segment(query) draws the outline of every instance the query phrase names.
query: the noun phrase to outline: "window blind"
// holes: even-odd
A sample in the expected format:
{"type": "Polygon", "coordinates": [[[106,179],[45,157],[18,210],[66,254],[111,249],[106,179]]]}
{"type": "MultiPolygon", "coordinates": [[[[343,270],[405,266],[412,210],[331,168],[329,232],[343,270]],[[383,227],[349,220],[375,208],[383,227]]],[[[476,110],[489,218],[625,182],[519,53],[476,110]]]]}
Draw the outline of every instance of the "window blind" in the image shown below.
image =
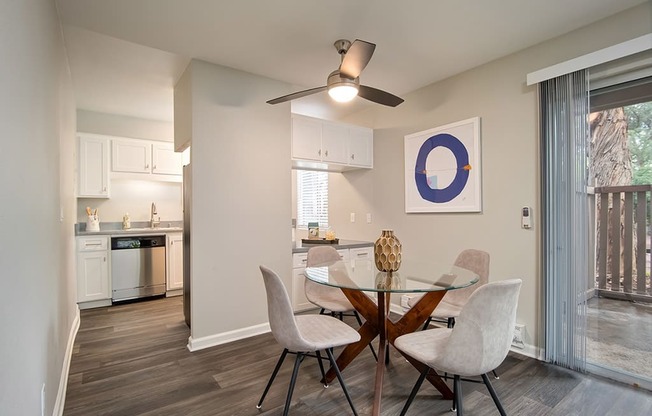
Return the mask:
{"type": "Polygon", "coordinates": [[[328,229],[328,173],[324,172],[297,170],[297,227],[302,228],[307,228],[309,222],[318,222],[320,229],[328,229]]]}

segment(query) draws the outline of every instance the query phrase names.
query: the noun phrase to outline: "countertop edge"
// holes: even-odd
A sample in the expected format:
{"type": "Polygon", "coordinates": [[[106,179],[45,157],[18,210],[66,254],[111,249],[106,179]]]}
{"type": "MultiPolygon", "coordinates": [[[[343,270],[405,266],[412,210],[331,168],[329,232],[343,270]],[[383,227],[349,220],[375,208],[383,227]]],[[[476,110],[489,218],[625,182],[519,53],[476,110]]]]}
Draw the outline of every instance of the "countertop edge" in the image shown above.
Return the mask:
{"type": "Polygon", "coordinates": [[[292,249],[292,254],[301,253],[306,253],[310,248],[318,246],[324,246],[324,245],[332,247],[336,249],[344,249],[373,247],[375,242],[352,240],[340,240],[339,244],[314,244],[304,245],[299,241],[295,242],[292,249]]]}

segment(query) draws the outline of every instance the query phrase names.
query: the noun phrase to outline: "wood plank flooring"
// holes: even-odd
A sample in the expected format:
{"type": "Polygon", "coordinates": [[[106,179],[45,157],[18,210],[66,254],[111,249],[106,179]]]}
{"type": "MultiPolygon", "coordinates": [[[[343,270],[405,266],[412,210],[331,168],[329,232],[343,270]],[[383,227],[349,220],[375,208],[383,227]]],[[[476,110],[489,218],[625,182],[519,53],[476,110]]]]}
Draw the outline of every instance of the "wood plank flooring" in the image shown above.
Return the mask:
{"type": "MultiPolygon", "coordinates": [[[[75,342],[68,384],[64,415],[173,415],[268,416],[281,414],[295,356],[288,356],[261,409],[255,406],[282,350],[270,333],[192,353],[186,347],[189,331],[184,322],[181,296],[82,311],[80,329],[75,342]]],[[[500,380],[491,380],[509,415],[598,415],[631,416],[652,414],[652,393],[598,378],[580,374],[512,353],[499,368],[500,380]]],[[[290,414],[305,416],[338,416],[352,413],[337,382],[325,390],[319,382],[320,374],[315,360],[307,358],[301,367],[290,414]]],[[[382,415],[398,415],[418,375],[410,365],[393,349],[385,378],[382,415]]],[[[343,373],[358,412],[363,415],[371,412],[375,360],[367,349],[343,373]]],[[[482,384],[463,383],[465,415],[493,415],[499,412],[482,384]]],[[[407,415],[449,415],[450,401],[439,400],[434,388],[424,384],[407,415]]]]}

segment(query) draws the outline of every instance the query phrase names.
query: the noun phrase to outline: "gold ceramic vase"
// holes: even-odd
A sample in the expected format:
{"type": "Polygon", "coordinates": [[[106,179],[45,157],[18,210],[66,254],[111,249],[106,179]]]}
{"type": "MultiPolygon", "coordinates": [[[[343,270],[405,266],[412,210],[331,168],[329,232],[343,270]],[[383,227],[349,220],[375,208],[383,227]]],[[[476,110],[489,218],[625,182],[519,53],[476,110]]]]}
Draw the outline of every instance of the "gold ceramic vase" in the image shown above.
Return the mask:
{"type": "Polygon", "coordinates": [[[383,272],[391,272],[396,271],[400,268],[401,262],[401,244],[398,238],[394,234],[393,230],[382,230],[380,238],[375,242],[374,249],[374,258],[377,269],[383,272]]]}

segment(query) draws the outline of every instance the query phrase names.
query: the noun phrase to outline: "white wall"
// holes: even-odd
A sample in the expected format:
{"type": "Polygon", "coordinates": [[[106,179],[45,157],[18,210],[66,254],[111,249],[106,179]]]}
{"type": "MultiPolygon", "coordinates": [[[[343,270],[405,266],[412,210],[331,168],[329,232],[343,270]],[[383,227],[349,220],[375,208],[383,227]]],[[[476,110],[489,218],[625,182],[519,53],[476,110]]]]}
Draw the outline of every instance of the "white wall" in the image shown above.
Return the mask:
{"type": "Polygon", "coordinates": [[[460,250],[471,247],[486,250],[491,254],[491,281],[520,276],[524,281],[520,299],[517,321],[527,326],[527,343],[542,348],[542,283],[540,273],[540,192],[537,88],[525,86],[526,73],[652,32],[651,2],[582,29],[421,89],[404,97],[406,102],[394,109],[377,106],[367,112],[350,117],[345,121],[374,126],[374,170],[331,175],[330,190],[330,220],[340,236],[374,240],[383,228],[392,228],[402,242],[405,258],[427,256],[452,261],[460,250]],[[443,214],[406,214],[404,208],[404,136],[413,133],[475,116],[481,117],[483,201],[483,213],[443,214]],[[520,229],[520,207],[533,206],[535,223],[532,230],[520,229]],[[360,220],[369,211],[375,220],[371,226],[359,220],[354,225],[348,221],[350,212],[356,212],[360,220]]]}
{"type": "Polygon", "coordinates": [[[45,385],[45,414],[53,414],[56,402],[61,399],[60,380],[67,357],[67,343],[76,322],[77,314],[73,243],[73,226],[75,214],[75,200],[73,194],[74,175],[72,159],[74,144],[75,114],[71,85],[60,26],[54,2],[50,0],[1,0],[0,73],[0,181],[2,237],[0,241],[0,274],[2,278],[2,290],[0,296],[0,314],[3,318],[3,335],[0,340],[0,415],[41,415],[41,388],[45,385]]]}
{"type": "Polygon", "coordinates": [[[168,121],[152,120],[113,114],[102,113],[79,109],[77,111],[77,131],[81,132],[101,134],[122,137],[136,138],[172,142],[174,135],[174,124],[168,121]]]}
{"type": "Polygon", "coordinates": [[[86,222],[87,218],[85,207],[89,206],[93,209],[97,208],[99,217],[101,222],[121,222],[125,214],[129,213],[131,221],[149,221],[152,201],[156,204],[158,214],[163,225],[166,221],[179,221],[183,219],[182,183],[124,179],[111,179],[111,198],[79,198],[76,215],[77,222],[86,222]]]}
{"type": "Polygon", "coordinates": [[[289,105],[270,106],[264,102],[270,98],[288,93],[290,87],[283,83],[193,59],[180,81],[179,88],[187,88],[189,79],[191,92],[191,109],[186,109],[191,115],[192,148],[191,161],[193,181],[191,223],[192,270],[191,289],[192,341],[203,342],[236,331],[268,322],[264,287],[258,266],[263,264],[277,271],[289,285],[291,268],[290,221],[291,212],[290,111],[289,105]]]}

